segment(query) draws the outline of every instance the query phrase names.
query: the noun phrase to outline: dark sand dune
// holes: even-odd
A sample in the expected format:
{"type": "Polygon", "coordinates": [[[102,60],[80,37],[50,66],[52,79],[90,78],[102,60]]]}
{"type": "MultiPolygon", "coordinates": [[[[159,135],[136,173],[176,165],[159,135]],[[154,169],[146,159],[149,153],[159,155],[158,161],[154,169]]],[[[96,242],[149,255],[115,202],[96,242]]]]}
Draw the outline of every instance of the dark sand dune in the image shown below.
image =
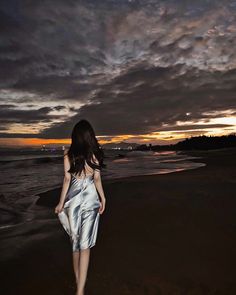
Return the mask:
{"type": "MultiPolygon", "coordinates": [[[[121,179],[104,181],[104,188],[107,200],[106,210],[101,217],[97,243],[95,247],[91,249],[91,258],[85,295],[121,295],[125,294],[142,295],[169,295],[236,294],[236,237],[235,233],[236,225],[236,149],[226,149],[224,150],[204,152],[194,151],[188,153],[192,155],[203,156],[202,162],[207,163],[206,167],[164,175],[140,176],[121,179]]],[[[1,294],[48,295],[64,295],[75,294],[75,286],[72,268],[71,247],[67,236],[54,213],[54,206],[57,202],[60,190],[54,190],[41,195],[38,203],[39,209],[43,205],[48,212],[48,219],[25,224],[25,229],[5,230],[1,243],[1,253],[5,255],[1,257],[1,294]]]]}

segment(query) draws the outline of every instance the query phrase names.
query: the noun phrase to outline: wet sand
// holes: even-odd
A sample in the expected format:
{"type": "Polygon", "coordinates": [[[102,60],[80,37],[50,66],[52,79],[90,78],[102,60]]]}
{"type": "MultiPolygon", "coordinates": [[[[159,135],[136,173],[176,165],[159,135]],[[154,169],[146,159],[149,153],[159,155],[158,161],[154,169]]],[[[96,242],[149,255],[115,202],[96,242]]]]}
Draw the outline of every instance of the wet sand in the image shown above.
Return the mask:
{"type": "MultiPolygon", "coordinates": [[[[195,161],[208,164],[204,167],[191,170],[159,175],[138,176],[115,180],[102,181],[107,201],[106,209],[100,220],[98,236],[96,245],[91,250],[90,263],[85,295],[121,295],[125,294],[144,295],[197,295],[208,294],[221,295],[236,294],[236,237],[235,233],[236,225],[236,148],[214,151],[192,151],[187,154],[204,157],[195,161]]],[[[71,246],[67,235],[53,211],[59,197],[60,188],[40,195],[38,202],[39,217],[37,222],[29,222],[25,224],[24,228],[20,227],[13,230],[5,229],[1,239],[1,289],[4,295],[14,294],[35,295],[66,295],[75,294],[74,276],[72,267],[71,246]]]]}

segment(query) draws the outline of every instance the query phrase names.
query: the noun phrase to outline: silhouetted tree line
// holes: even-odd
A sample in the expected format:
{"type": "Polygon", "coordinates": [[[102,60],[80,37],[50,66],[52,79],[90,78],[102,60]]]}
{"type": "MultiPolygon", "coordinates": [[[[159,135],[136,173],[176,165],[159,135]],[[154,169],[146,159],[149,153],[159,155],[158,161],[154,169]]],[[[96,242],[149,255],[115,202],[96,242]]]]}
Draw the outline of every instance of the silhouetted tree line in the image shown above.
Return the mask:
{"type": "Polygon", "coordinates": [[[207,150],[225,148],[236,147],[236,134],[229,134],[231,135],[215,136],[205,136],[205,135],[187,138],[175,144],[165,145],[156,145],[148,144],[150,145],[143,144],[138,146],[135,150],[151,150],[155,151],[162,150],[207,150]]]}

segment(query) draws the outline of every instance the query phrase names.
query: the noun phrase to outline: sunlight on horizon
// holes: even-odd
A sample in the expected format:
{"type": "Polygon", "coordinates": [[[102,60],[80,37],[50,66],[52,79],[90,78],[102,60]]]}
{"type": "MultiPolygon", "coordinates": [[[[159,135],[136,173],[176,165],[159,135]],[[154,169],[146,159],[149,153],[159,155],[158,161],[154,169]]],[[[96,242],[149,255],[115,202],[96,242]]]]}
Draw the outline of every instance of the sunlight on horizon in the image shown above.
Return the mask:
{"type": "MultiPolygon", "coordinates": [[[[117,144],[121,142],[143,144],[163,145],[176,143],[192,136],[198,136],[202,135],[211,136],[217,136],[228,135],[236,132],[236,118],[232,109],[231,110],[206,112],[202,113],[203,118],[197,121],[192,120],[178,121],[173,125],[165,124],[165,122],[159,130],[153,132],[135,135],[129,134],[112,136],[108,135],[104,135],[96,136],[101,145],[108,144],[117,144]],[[210,116],[217,116],[213,118],[210,116]]],[[[59,146],[70,145],[71,140],[70,138],[58,139],[37,138],[38,133],[35,133],[35,138],[0,138],[0,146],[5,147],[40,147],[43,145],[59,146]]],[[[40,131],[30,128],[28,130],[26,125],[18,135],[22,132],[40,131]]]]}
{"type": "MultiPolygon", "coordinates": [[[[215,128],[205,128],[204,130],[195,128],[195,129],[184,130],[180,130],[153,132],[149,134],[137,135],[123,135],[111,137],[109,136],[96,136],[98,143],[102,145],[111,143],[113,144],[122,142],[142,144],[164,145],[169,144],[174,144],[192,136],[198,136],[202,135],[211,136],[217,136],[228,135],[235,132],[236,128],[229,129],[215,128]],[[105,138],[111,138],[109,139],[102,139],[105,138]]],[[[61,146],[66,145],[70,145],[71,141],[71,138],[59,139],[51,139],[29,138],[0,138],[0,146],[5,147],[41,147],[42,145],[61,146]]]]}

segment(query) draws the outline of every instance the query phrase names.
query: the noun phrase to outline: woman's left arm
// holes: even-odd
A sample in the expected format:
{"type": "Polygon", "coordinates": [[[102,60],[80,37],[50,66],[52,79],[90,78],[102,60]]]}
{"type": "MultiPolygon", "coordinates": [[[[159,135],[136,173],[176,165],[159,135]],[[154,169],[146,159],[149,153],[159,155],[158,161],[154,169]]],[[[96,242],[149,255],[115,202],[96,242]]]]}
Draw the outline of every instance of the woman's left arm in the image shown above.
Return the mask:
{"type": "Polygon", "coordinates": [[[67,171],[70,169],[70,165],[69,158],[67,154],[67,152],[65,149],[64,154],[64,175],[63,184],[61,192],[59,204],[64,204],[65,198],[66,198],[66,194],[68,190],[71,178],[71,174],[67,171]]]}

